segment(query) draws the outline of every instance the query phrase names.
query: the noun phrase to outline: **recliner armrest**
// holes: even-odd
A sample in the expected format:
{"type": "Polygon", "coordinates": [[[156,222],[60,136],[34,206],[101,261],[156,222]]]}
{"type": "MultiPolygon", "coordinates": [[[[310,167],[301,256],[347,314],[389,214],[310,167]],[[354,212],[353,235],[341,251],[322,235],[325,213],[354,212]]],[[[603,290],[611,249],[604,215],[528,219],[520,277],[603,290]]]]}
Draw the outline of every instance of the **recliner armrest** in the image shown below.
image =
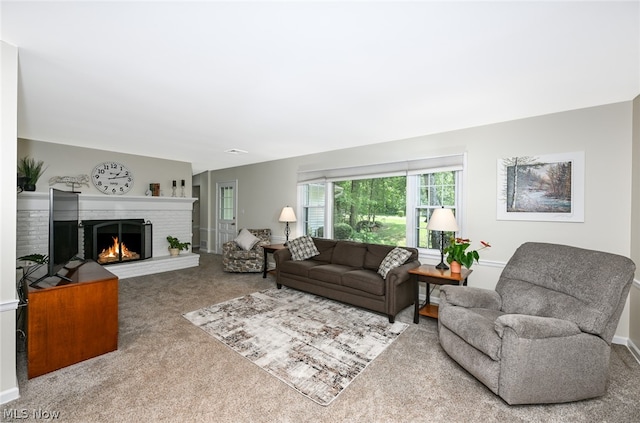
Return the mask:
{"type": "Polygon", "coordinates": [[[555,318],[516,314],[506,314],[497,318],[495,322],[495,329],[499,336],[502,337],[506,329],[510,329],[514,331],[517,337],[528,339],[538,339],[562,337],[577,335],[582,333],[578,325],[570,321],[555,318]]]}
{"type": "Polygon", "coordinates": [[[470,308],[483,308],[495,310],[500,310],[501,306],[501,296],[495,291],[481,288],[453,285],[442,285],[440,288],[440,306],[447,305],[452,305],[470,308]]]}

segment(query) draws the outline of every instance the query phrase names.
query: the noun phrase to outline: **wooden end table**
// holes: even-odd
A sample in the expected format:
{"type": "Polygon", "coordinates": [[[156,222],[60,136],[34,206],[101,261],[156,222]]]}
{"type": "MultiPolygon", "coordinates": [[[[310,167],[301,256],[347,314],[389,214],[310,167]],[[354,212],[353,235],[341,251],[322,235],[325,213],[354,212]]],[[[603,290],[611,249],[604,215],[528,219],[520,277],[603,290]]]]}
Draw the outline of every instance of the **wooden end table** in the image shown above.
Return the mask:
{"type": "Polygon", "coordinates": [[[269,271],[268,266],[268,254],[270,253],[272,254],[277,251],[281,249],[288,248],[282,244],[268,244],[270,245],[266,245],[262,246],[264,253],[263,279],[264,278],[266,278],[269,271]]]}
{"type": "Polygon", "coordinates": [[[415,298],[414,323],[418,324],[420,315],[438,319],[438,305],[430,303],[430,285],[444,285],[448,284],[455,285],[467,285],[467,278],[472,272],[472,270],[462,268],[461,273],[451,273],[450,269],[444,270],[438,269],[432,265],[422,265],[408,271],[413,277],[415,285],[415,298]],[[420,282],[426,283],[426,298],[425,303],[421,306],[419,300],[419,286],[420,282]]]}

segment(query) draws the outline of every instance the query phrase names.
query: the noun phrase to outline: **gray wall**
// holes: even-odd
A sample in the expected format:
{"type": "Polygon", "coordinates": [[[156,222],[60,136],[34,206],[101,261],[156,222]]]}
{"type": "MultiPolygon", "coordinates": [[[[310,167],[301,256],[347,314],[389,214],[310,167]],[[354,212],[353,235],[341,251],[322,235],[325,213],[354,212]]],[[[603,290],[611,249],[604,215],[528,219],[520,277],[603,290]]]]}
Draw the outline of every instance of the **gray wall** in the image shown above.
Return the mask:
{"type": "MultiPolygon", "coordinates": [[[[18,159],[27,156],[44,161],[46,170],[38,182],[36,192],[49,192],[49,179],[53,176],[77,176],[83,174],[90,175],[95,166],[106,161],[115,161],[126,165],[134,176],[134,186],[125,196],[144,196],[149,187],[149,183],[160,183],[164,196],[172,196],[172,181],[176,180],[178,185],[176,195],[181,196],[180,186],[181,180],[185,179],[185,197],[191,197],[192,168],[190,163],[100,150],[24,139],[18,139],[18,159]]],[[[104,195],[90,183],[76,189],[85,194],[104,195]]],[[[56,184],[51,187],[65,190],[70,189],[64,184],[56,184]]]]}
{"type": "MultiPolygon", "coordinates": [[[[602,250],[629,256],[631,245],[632,126],[633,102],[630,101],[444,133],[276,161],[208,172],[210,225],[206,232],[210,246],[215,245],[215,183],[233,180],[238,180],[238,227],[271,228],[276,241],[283,240],[284,225],[277,221],[282,206],[297,204],[297,171],[303,170],[344,167],[436,156],[451,153],[467,152],[467,165],[464,184],[464,236],[476,241],[485,240],[491,242],[493,248],[483,251],[480,265],[475,265],[470,285],[493,289],[503,266],[518,246],[526,241],[544,241],[602,250]],[[496,220],[497,160],[505,157],[543,155],[585,151],[585,221],[581,223],[551,222],[502,221],[496,220]]],[[[617,335],[623,337],[629,337],[629,311],[626,307],[617,335]]],[[[437,263],[436,257],[423,257],[421,261],[437,263]]],[[[301,235],[295,227],[291,237],[301,235]]]]}

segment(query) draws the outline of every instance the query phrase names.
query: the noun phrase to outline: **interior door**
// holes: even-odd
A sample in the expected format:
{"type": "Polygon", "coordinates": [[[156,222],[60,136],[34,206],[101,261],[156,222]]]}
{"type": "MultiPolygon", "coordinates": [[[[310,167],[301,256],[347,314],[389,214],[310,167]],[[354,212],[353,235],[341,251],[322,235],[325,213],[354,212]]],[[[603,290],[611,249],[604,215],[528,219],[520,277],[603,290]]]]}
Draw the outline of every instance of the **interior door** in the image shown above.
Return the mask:
{"type": "Polygon", "coordinates": [[[217,183],[217,239],[216,252],[222,254],[222,246],[225,242],[233,240],[237,235],[236,217],[237,201],[237,181],[217,183]]]}

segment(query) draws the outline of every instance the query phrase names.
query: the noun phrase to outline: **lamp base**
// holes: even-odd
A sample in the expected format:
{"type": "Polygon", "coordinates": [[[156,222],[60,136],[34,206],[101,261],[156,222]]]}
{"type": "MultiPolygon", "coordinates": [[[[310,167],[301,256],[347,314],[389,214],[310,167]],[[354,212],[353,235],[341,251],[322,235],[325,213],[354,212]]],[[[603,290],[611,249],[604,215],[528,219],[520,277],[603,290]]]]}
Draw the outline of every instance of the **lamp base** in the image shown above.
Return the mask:
{"type": "Polygon", "coordinates": [[[449,268],[449,266],[442,261],[437,265],[435,267],[436,269],[443,270],[448,270],[449,268]]]}
{"type": "Polygon", "coordinates": [[[444,262],[444,250],[445,238],[444,231],[440,231],[441,239],[440,245],[441,261],[437,266],[436,264],[436,269],[443,270],[448,270],[449,266],[444,262]]]}

